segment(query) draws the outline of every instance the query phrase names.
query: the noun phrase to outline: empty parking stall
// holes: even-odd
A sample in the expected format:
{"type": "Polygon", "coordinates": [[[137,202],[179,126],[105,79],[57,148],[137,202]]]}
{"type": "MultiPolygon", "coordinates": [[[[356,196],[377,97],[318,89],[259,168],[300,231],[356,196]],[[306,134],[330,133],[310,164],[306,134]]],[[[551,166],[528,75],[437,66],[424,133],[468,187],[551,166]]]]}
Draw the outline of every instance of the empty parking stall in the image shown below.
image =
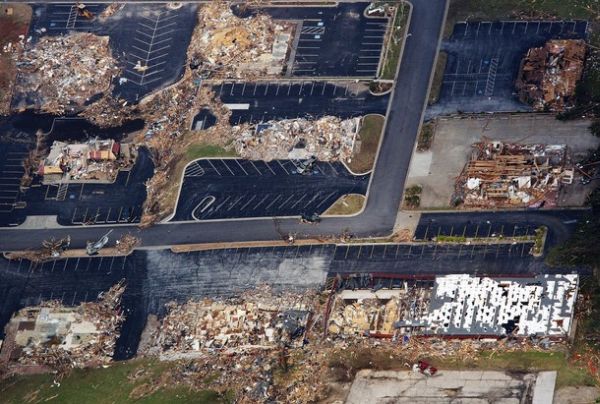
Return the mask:
{"type": "Polygon", "coordinates": [[[463,22],[456,24],[450,38],[443,43],[442,49],[447,55],[447,59],[439,101],[434,109],[447,113],[458,110],[469,112],[527,110],[527,106],[519,103],[514,94],[514,84],[521,60],[530,48],[542,46],[547,40],[555,38],[585,38],[587,31],[587,21],[482,21],[480,22],[463,22]]]}
{"type": "Polygon", "coordinates": [[[352,176],[341,163],[316,162],[309,174],[301,175],[296,162],[289,160],[275,160],[270,162],[232,159],[205,159],[191,162],[186,169],[176,211],[172,221],[182,221],[255,217],[311,215],[315,213],[321,214],[341,196],[350,193],[365,194],[369,176],[352,176]]]}
{"type": "Polygon", "coordinates": [[[363,82],[347,81],[328,82],[328,81],[297,81],[257,82],[240,82],[226,81],[213,86],[213,90],[223,103],[229,106],[232,110],[230,122],[233,126],[242,123],[257,123],[271,120],[305,118],[316,119],[325,116],[336,116],[344,119],[374,113],[382,114],[386,113],[390,95],[374,96],[369,91],[368,84],[363,82]]]}

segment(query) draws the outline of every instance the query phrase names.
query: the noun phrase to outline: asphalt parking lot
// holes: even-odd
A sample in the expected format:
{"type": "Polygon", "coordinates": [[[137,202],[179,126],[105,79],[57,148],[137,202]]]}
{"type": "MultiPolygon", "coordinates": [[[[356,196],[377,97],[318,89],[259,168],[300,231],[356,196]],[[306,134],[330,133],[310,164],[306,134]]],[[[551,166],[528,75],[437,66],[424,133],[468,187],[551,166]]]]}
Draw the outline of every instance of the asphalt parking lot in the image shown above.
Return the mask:
{"type": "Polygon", "coordinates": [[[333,260],[330,265],[328,277],[334,277],[338,275],[369,274],[376,276],[382,276],[402,278],[427,278],[437,275],[463,273],[484,276],[523,276],[541,273],[565,273],[565,268],[551,268],[545,265],[542,259],[536,259],[528,253],[534,244],[528,243],[485,245],[441,245],[424,243],[409,245],[384,244],[358,245],[351,246],[345,245],[339,245],[335,247],[333,260]]]}
{"type": "Polygon", "coordinates": [[[213,87],[215,94],[233,110],[229,121],[233,125],[249,122],[256,123],[276,119],[292,119],[301,117],[318,118],[324,116],[336,116],[344,119],[373,113],[386,114],[390,95],[375,96],[370,93],[367,84],[362,82],[346,81],[329,82],[325,81],[297,81],[279,82],[250,82],[246,83],[224,82],[213,87]]]}
{"type": "Polygon", "coordinates": [[[549,39],[558,38],[581,38],[586,36],[588,22],[583,21],[482,21],[480,22],[462,22],[455,25],[452,36],[442,44],[442,49],[448,56],[442,86],[438,103],[428,109],[429,115],[455,112],[459,110],[464,112],[517,111],[529,110],[529,107],[519,102],[514,95],[514,84],[520,63],[529,48],[541,46],[549,39]]]}
{"type": "Polygon", "coordinates": [[[297,23],[297,36],[293,45],[293,59],[289,65],[286,76],[319,76],[342,77],[376,77],[380,58],[382,52],[385,34],[388,24],[388,18],[368,18],[364,16],[364,11],[369,3],[364,3],[340,3],[334,7],[283,7],[263,8],[259,10],[278,20],[288,20],[297,23]]]}
{"type": "MultiPolygon", "coordinates": [[[[134,103],[153,91],[176,82],[183,75],[187,50],[196,21],[197,4],[184,4],[179,8],[174,10],[167,8],[165,4],[129,3],[116,15],[103,21],[98,18],[90,20],[78,15],[76,3],[63,3],[61,4],[44,4],[36,5],[32,24],[34,41],[42,35],[59,35],[71,32],[91,32],[97,35],[109,35],[114,57],[118,60],[122,70],[121,76],[115,78],[113,95],[134,103]]],[[[87,9],[97,16],[108,4],[86,4],[87,9]]]]}
{"type": "Polygon", "coordinates": [[[276,160],[268,162],[233,159],[204,159],[191,162],[185,170],[182,188],[175,214],[171,221],[183,221],[234,218],[311,215],[315,213],[321,214],[342,195],[350,193],[365,194],[369,176],[352,176],[341,163],[318,162],[314,164],[313,171],[310,175],[297,175],[295,163],[289,160],[276,160]]]}
{"type": "MultiPolygon", "coordinates": [[[[147,151],[141,149],[135,165],[131,170],[121,171],[114,182],[110,184],[83,184],[79,183],[56,185],[45,185],[41,183],[41,178],[36,178],[30,187],[23,192],[11,193],[11,201],[6,200],[0,211],[0,227],[16,226],[23,223],[27,216],[42,216],[57,215],[58,224],[66,226],[126,223],[134,223],[139,222],[146,193],[144,182],[152,176],[154,166],[147,151]]],[[[0,173],[0,183],[4,183],[10,180],[12,173],[3,169],[0,173]]]]}
{"type": "Polygon", "coordinates": [[[19,144],[0,143],[0,215],[10,214],[13,210],[20,193],[20,183],[24,172],[23,161],[29,153],[29,149],[27,145],[19,144]]]}
{"type": "MultiPolygon", "coordinates": [[[[79,14],[76,3],[65,3],[57,4],[38,5],[34,5],[34,16],[38,13],[41,18],[39,21],[46,21],[46,28],[51,35],[66,34],[71,31],[84,32],[90,32],[95,33],[101,29],[101,25],[92,20],[87,19],[79,14]]],[[[95,15],[99,14],[106,8],[108,4],[86,4],[86,9],[95,15]]],[[[40,26],[34,17],[34,27],[40,26]]]]}
{"type": "Polygon", "coordinates": [[[175,82],[182,76],[185,67],[187,50],[196,21],[197,4],[184,4],[181,8],[174,10],[167,9],[164,4],[145,4],[141,5],[129,3],[124,10],[125,16],[122,20],[113,22],[108,31],[111,37],[111,43],[116,54],[120,55],[119,59],[123,72],[120,77],[116,78],[113,94],[131,102],[136,102],[145,95],[153,91],[175,82]]]}

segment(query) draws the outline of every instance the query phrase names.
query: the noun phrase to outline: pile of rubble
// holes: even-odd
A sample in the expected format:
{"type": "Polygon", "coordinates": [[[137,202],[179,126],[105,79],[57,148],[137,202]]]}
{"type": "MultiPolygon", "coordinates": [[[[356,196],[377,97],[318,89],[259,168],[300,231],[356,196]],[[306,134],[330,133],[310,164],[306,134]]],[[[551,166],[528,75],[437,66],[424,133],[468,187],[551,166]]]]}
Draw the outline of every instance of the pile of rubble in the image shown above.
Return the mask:
{"type": "Polygon", "coordinates": [[[24,52],[18,64],[19,79],[15,91],[34,101],[37,107],[45,111],[62,114],[68,106],[81,106],[93,96],[100,93],[107,92],[110,88],[112,80],[119,72],[117,64],[112,55],[109,43],[109,36],[101,37],[88,33],[75,33],[65,36],[45,36],[24,52]]]}
{"type": "Polygon", "coordinates": [[[190,301],[182,305],[172,303],[167,306],[168,312],[164,318],[159,332],[156,336],[156,345],[160,346],[164,356],[193,352],[223,350],[227,352],[242,352],[255,349],[271,349],[284,345],[289,347],[302,346],[311,309],[308,304],[311,294],[297,295],[288,294],[277,296],[270,293],[261,295],[257,294],[243,296],[239,299],[190,301]]]}
{"type": "Polygon", "coordinates": [[[396,323],[398,319],[421,318],[429,304],[430,290],[422,288],[412,288],[405,290],[382,290],[372,293],[368,291],[345,291],[336,296],[328,323],[328,333],[332,335],[362,335],[386,337],[391,337],[396,333],[398,328],[396,323]]]}
{"type": "Polygon", "coordinates": [[[132,167],[135,161],[135,148],[127,143],[120,143],[110,139],[100,139],[96,138],[83,143],[69,144],[64,142],[56,141],[52,144],[49,154],[39,165],[38,174],[44,176],[44,183],[76,181],[86,181],[90,180],[112,182],[120,170],[132,167]]]}
{"type": "Polygon", "coordinates": [[[535,110],[542,111],[562,111],[572,105],[576,84],[581,79],[586,52],[586,43],[582,40],[550,40],[542,47],[529,49],[526,57],[522,60],[516,84],[520,101],[532,105],[535,110]]]}
{"type": "Polygon", "coordinates": [[[198,82],[194,79],[195,74],[188,71],[187,77],[174,86],[154,95],[143,101],[141,107],[147,123],[143,137],[137,141],[146,143],[152,152],[155,169],[155,175],[146,183],[147,189],[147,196],[144,206],[142,221],[143,226],[151,225],[172,212],[175,206],[177,195],[179,178],[172,180],[175,175],[182,175],[177,172],[178,163],[183,161],[185,152],[190,145],[196,143],[205,143],[223,147],[231,140],[231,129],[229,122],[230,110],[217,100],[215,94],[209,87],[205,86],[198,88],[198,82]],[[198,111],[204,108],[209,109],[217,119],[216,124],[206,130],[200,131],[193,131],[189,130],[192,124],[193,115],[181,111],[191,112],[198,111]]]}
{"type": "Polygon", "coordinates": [[[519,206],[540,207],[544,205],[552,205],[556,203],[559,188],[565,184],[572,184],[574,175],[574,169],[568,166],[567,149],[565,145],[554,145],[534,144],[530,145],[503,143],[499,141],[484,141],[473,144],[474,150],[472,156],[457,181],[453,200],[462,201],[466,206],[475,207],[519,206]]]}
{"type": "Polygon", "coordinates": [[[216,78],[242,78],[263,77],[267,75],[279,75],[282,71],[292,36],[292,25],[288,23],[276,23],[267,15],[259,14],[244,18],[237,17],[232,11],[228,2],[214,1],[204,5],[199,12],[199,21],[192,37],[188,53],[191,68],[203,71],[205,76],[216,78]]]}
{"type": "Polygon", "coordinates": [[[234,144],[237,153],[243,158],[255,160],[290,159],[305,159],[313,156],[322,161],[329,161],[346,160],[351,157],[360,124],[360,118],[355,118],[344,120],[337,117],[328,116],[315,120],[310,120],[305,118],[270,121],[251,127],[233,127],[234,144]]]}
{"type": "Polygon", "coordinates": [[[102,365],[111,361],[124,316],[120,310],[121,298],[125,289],[123,280],[105,292],[101,293],[96,302],[85,302],[76,307],[65,307],[56,301],[45,302],[41,306],[24,308],[15,314],[7,327],[7,337],[2,349],[11,351],[2,354],[3,358],[7,356],[24,366],[48,367],[59,372],[64,372],[71,368],[102,365]]]}

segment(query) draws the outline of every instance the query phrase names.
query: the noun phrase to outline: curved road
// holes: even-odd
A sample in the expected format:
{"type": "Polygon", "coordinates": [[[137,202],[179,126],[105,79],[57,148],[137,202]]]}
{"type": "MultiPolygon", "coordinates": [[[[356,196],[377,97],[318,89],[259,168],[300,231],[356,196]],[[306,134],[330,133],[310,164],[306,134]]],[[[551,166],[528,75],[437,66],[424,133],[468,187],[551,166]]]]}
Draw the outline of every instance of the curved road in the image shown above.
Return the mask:
{"type": "MultiPolygon", "coordinates": [[[[354,217],[324,218],[319,225],[300,225],[297,219],[276,220],[268,218],[244,220],[240,219],[215,221],[159,224],[141,231],[137,226],[116,226],[111,237],[118,237],[123,233],[131,232],[142,238],[142,247],[155,247],[191,243],[205,243],[276,240],[289,233],[296,233],[300,236],[315,236],[334,235],[347,231],[359,236],[383,236],[392,232],[402,197],[406,175],[426,104],[431,76],[440,41],[449,0],[412,0],[412,11],[408,33],[391,102],[388,108],[386,126],[374,173],[371,178],[366,208],[361,214],[354,217]]],[[[33,248],[40,245],[42,241],[51,237],[58,238],[70,234],[74,248],[83,246],[86,240],[95,240],[107,231],[107,227],[88,227],[49,229],[21,229],[17,228],[0,230],[0,251],[33,248]]],[[[521,213],[494,214],[509,216],[513,220],[523,220],[526,214],[529,221],[539,221],[553,228],[564,228],[563,222],[549,214],[521,213]]],[[[456,214],[456,220],[475,219],[478,214],[456,214]]]]}

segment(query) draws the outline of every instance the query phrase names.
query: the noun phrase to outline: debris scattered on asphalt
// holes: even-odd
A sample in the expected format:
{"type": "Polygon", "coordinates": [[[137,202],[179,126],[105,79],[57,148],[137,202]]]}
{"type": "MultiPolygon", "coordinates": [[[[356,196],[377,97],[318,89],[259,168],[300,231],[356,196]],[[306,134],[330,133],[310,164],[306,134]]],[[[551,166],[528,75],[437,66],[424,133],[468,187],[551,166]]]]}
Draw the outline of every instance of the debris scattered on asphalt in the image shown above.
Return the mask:
{"type": "Polygon", "coordinates": [[[292,36],[293,25],[285,22],[276,22],[269,16],[262,14],[255,15],[245,18],[237,17],[232,11],[228,2],[214,1],[204,5],[199,12],[199,21],[192,38],[188,54],[191,68],[203,71],[205,76],[216,78],[241,78],[262,77],[281,74],[292,36]]]}
{"type": "Polygon", "coordinates": [[[549,41],[542,47],[529,49],[526,57],[522,60],[516,84],[520,101],[532,105],[535,110],[542,111],[555,111],[559,112],[573,105],[576,85],[582,75],[586,52],[586,43],[582,40],[555,39],[549,41]]]}
{"type": "Polygon", "coordinates": [[[328,116],[314,120],[303,118],[279,120],[274,120],[249,127],[239,127],[235,126],[232,128],[236,152],[243,158],[255,160],[296,159],[305,159],[313,156],[322,161],[331,161],[346,160],[351,157],[360,123],[360,118],[354,118],[343,120],[337,117],[328,116]]]}
{"type": "Polygon", "coordinates": [[[112,80],[119,72],[116,61],[113,59],[108,36],[101,37],[90,33],[75,33],[64,36],[44,36],[32,46],[25,51],[17,64],[19,75],[15,91],[26,96],[38,108],[47,112],[62,114],[69,106],[82,106],[94,95],[109,91],[112,80]]]}

